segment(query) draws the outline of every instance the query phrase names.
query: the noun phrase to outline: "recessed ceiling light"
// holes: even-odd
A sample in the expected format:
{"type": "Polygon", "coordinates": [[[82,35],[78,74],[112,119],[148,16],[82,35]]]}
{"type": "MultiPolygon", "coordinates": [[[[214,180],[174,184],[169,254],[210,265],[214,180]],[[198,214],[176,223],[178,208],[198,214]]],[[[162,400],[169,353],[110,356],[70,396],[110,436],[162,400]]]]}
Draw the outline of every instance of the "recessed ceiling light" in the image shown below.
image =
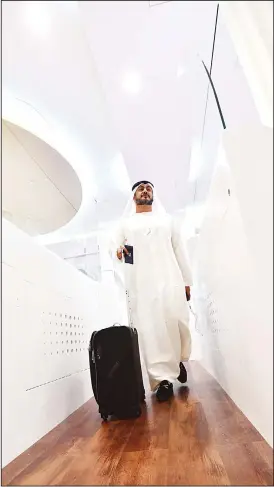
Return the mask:
{"type": "Polygon", "coordinates": [[[131,94],[135,94],[139,93],[142,87],[142,79],[140,74],[136,72],[129,72],[125,74],[122,85],[125,91],[126,91],[131,94]]]}
{"type": "Polygon", "coordinates": [[[28,26],[35,34],[43,37],[49,34],[51,26],[51,21],[49,13],[46,7],[46,2],[38,2],[34,1],[28,3],[26,7],[25,14],[25,20],[28,26]]]}
{"type": "Polygon", "coordinates": [[[177,77],[180,78],[185,72],[185,71],[182,66],[179,66],[177,70],[177,77]]]}

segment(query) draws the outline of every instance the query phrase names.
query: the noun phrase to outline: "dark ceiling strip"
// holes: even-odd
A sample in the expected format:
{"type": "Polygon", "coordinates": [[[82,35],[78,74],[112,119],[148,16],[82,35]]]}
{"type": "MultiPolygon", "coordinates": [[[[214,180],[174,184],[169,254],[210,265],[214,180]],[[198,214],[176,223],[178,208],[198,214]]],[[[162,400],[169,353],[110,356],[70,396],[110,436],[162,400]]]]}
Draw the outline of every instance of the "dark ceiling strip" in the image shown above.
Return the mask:
{"type": "MultiPolygon", "coordinates": [[[[210,74],[211,74],[213,66],[213,64],[215,45],[216,35],[218,22],[219,4],[217,6],[215,21],[213,39],[212,50],[211,55],[210,74]]],[[[205,110],[204,115],[202,132],[201,145],[202,145],[204,137],[205,124],[207,111],[209,94],[209,86],[208,84],[207,91],[206,102],[205,106],[205,110]]]]}
{"type": "Polygon", "coordinates": [[[204,67],[208,76],[214,94],[218,109],[221,118],[222,124],[224,129],[226,129],[226,126],[223,115],[220,105],[218,97],[213,83],[212,79],[208,70],[204,62],[202,61],[204,67]]]}
{"type": "MultiPolygon", "coordinates": [[[[219,4],[217,4],[216,14],[215,21],[213,39],[211,57],[210,70],[210,74],[211,76],[213,65],[215,47],[216,36],[217,30],[218,20],[219,8],[219,4]]],[[[209,93],[209,87],[210,85],[208,83],[207,91],[205,108],[203,122],[202,132],[201,143],[201,147],[204,139],[204,135],[206,118],[208,103],[209,93]]],[[[194,202],[196,201],[197,185],[197,181],[196,179],[194,190],[194,202]]],[[[211,77],[209,77],[209,81],[211,81],[211,77]]],[[[214,86],[213,88],[213,93],[214,91],[214,86]]]]}

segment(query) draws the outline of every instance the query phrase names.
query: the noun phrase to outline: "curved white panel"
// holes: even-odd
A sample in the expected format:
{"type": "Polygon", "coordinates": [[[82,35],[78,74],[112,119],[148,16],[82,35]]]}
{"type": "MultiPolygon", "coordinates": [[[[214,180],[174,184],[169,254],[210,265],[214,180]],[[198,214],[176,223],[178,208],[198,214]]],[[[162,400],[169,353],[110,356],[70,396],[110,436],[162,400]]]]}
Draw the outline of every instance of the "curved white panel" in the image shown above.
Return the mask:
{"type": "Polygon", "coordinates": [[[2,121],[2,191],[3,215],[21,229],[33,236],[48,233],[61,227],[73,218],[80,208],[82,199],[82,191],[80,182],[75,172],[65,159],[56,151],[46,143],[29,132],[7,121],[2,121]]]}
{"type": "Polygon", "coordinates": [[[84,33],[79,15],[77,2],[42,2],[14,1],[3,4],[2,56],[3,70],[3,112],[9,121],[19,123],[17,110],[20,103],[20,124],[50,144],[68,161],[76,172],[82,185],[83,194],[81,207],[72,220],[56,232],[47,235],[41,242],[57,241],[91,231],[102,219],[109,219],[121,212],[126,200],[123,189],[118,181],[111,176],[112,166],[120,152],[114,139],[104,97],[90,48],[84,33]],[[24,111],[25,122],[22,115],[24,111]]]}

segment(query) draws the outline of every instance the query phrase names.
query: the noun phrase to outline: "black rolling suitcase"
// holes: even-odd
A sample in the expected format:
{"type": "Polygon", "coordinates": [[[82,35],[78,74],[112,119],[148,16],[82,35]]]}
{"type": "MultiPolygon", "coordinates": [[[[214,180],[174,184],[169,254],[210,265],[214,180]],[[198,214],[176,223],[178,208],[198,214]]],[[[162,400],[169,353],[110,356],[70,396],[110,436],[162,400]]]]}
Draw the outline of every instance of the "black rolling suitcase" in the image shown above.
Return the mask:
{"type": "Polygon", "coordinates": [[[141,403],[145,401],[145,396],[140,359],[137,330],[131,327],[123,326],[113,326],[93,333],[90,341],[89,354],[90,369],[92,386],[95,398],[99,406],[99,412],[103,420],[107,420],[108,416],[112,415],[120,419],[132,418],[140,416],[141,412],[141,403]]]}

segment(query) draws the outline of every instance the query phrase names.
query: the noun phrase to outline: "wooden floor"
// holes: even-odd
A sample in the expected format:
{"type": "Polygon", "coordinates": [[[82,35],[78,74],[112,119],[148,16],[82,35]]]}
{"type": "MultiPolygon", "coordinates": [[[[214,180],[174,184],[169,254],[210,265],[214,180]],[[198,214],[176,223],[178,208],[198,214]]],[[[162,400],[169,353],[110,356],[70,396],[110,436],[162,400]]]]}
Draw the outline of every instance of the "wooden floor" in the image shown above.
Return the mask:
{"type": "Polygon", "coordinates": [[[94,400],[92,399],[46,436],[15,460],[2,471],[2,485],[273,485],[273,451],[209,374],[196,363],[191,363],[188,367],[189,380],[188,387],[178,385],[175,389],[175,398],[168,403],[158,404],[148,392],[147,403],[142,416],[138,420],[119,421],[102,424],[94,400]]]}

